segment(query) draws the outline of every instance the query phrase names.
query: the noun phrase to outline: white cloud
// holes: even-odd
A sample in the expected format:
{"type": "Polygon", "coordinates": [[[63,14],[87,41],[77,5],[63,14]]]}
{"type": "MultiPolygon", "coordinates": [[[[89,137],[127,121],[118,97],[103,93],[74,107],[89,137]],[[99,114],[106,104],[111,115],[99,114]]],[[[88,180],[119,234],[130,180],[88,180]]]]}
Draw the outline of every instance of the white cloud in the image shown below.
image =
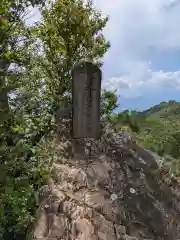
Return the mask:
{"type": "MultiPolygon", "coordinates": [[[[151,64],[150,52],[152,48],[160,52],[165,50],[170,51],[180,50],[180,29],[179,25],[180,19],[180,0],[115,0],[111,1],[101,0],[94,0],[94,5],[110,16],[109,22],[104,31],[106,38],[110,40],[111,44],[111,47],[104,59],[105,62],[103,72],[103,87],[110,89],[115,89],[117,88],[120,94],[128,97],[135,96],[144,96],[151,93],[157,92],[165,88],[173,88],[180,89],[180,71],[173,72],[169,72],[164,69],[161,71],[154,71],[151,64]]],[[[34,22],[40,19],[40,15],[37,11],[31,19],[30,23],[34,22]]]]}
{"type": "Polygon", "coordinates": [[[180,50],[180,30],[179,26],[180,18],[180,0],[174,0],[115,0],[111,1],[99,0],[94,0],[94,4],[110,16],[109,22],[104,32],[106,36],[111,42],[112,47],[105,56],[104,73],[105,79],[102,86],[110,87],[111,89],[115,87],[119,88],[120,93],[129,96],[145,95],[148,93],[160,90],[164,88],[173,88],[180,89],[180,71],[172,72],[167,72],[165,68],[161,71],[153,71],[150,61],[150,54],[151,49],[159,52],[163,51],[180,50]]]}
{"type": "Polygon", "coordinates": [[[122,50],[126,51],[130,57],[136,53],[140,53],[144,52],[144,48],[151,47],[165,48],[170,47],[180,47],[180,34],[179,27],[180,13],[179,15],[180,8],[180,4],[176,4],[180,2],[180,1],[174,0],[175,1],[165,0],[136,0],[134,3],[134,0],[114,0],[113,3],[109,1],[99,0],[94,1],[95,5],[103,10],[110,16],[110,20],[107,28],[105,32],[107,36],[111,38],[113,42],[116,46],[122,50]],[[172,2],[176,3],[172,7],[172,2]]]}
{"type": "Polygon", "coordinates": [[[157,94],[160,90],[163,91],[163,89],[176,89],[180,90],[180,71],[172,72],[168,72],[160,71],[154,72],[150,69],[149,68],[147,72],[149,76],[144,79],[143,73],[137,80],[133,75],[126,75],[121,77],[113,78],[108,79],[104,81],[102,87],[106,89],[114,90],[118,89],[117,93],[125,97],[134,97],[150,95],[157,94]]]}

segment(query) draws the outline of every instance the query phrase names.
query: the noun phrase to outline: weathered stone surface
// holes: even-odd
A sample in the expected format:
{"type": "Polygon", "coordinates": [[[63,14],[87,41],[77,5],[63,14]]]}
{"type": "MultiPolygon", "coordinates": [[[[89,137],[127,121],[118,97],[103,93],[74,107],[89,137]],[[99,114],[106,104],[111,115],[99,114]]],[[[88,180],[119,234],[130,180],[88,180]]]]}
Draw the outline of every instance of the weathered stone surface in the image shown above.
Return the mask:
{"type": "Polygon", "coordinates": [[[100,138],[100,107],[101,85],[101,71],[99,67],[89,62],[85,63],[81,63],[76,66],[75,67],[72,72],[72,91],[73,113],[73,138],[84,138],[89,137],[100,138]]]}
{"type": "Polygon", "coordinates": [[[104,134],[100,142],[90,141],[91,147],[93,157],[88,156],[84,159],[69,158],[63,164],[57,161],[54,165],[53,173],[50,186],[50,194],[47,186],[46,188],[48,193],[45,198],[41,197],[33,231],[34,239],[50,239],[89,240],[180,240],[180,197],[178,191],[179,185],[169,178],[170,183],[167,184],[163,176],[163,171],[155,155],[148,151],[139,147],[131,138],[128,134],[117,134],[109,132],[104,134]],[[56,180],[54,173],[61,175],[60,180],[56,180]]]}

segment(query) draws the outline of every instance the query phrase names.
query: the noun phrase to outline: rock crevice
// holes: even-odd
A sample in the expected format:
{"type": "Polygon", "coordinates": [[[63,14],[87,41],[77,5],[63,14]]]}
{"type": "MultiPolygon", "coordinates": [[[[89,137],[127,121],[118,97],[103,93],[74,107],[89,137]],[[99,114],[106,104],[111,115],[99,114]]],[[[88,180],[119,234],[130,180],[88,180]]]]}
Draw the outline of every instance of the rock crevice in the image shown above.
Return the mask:
{"type": "Polygon", "coordinates": [[[100,141],[94,141],[86,140],[90,148],[89,155],[84,159],[72,157],[60,159],[53,165],[52,176],[48,185],[39,190],[39,198],[39,206],[31,234],[34,239],[47,239],[56,240],[60,239],[75,240],[175,240],[180,239],[180,205],[179,197],[177,193],[178,183],[170,179],[170,183],[163,182],[163,174],[159,174],[162,170],[160,166],[160,162],[159,157],[149,151],[139,147],[132,139],[129,135],[120,133],[105,133],[100,141]]]}

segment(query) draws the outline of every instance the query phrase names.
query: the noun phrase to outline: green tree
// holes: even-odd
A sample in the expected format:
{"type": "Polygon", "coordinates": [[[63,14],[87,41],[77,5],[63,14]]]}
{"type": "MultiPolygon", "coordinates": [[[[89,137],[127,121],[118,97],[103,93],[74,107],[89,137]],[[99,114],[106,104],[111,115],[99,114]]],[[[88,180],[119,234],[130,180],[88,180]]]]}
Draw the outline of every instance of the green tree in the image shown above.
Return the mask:
{"type": "Polygon", "coordinates": [[[23,231],[30,220],[34,210],[33,193],[43,180],[46,173],[46,166],[45,162],[48,156],[42,158],[41,144],[40,140],[54,129],[54,125],[52,118],[55,112],[59,107],[67,105],[71,102],[71,71],[75,64],[84,60],[89,60],[101,66],[102,64],[102,58],[109,46],[102,33],[103,28],[105,27],[108,19],[103,17],[100,12],[93,8],[90,1],[85,5],[83,1],[67,0],[58,0],[47,7],[41,8],[42,16],[42,21],[33,27],[27,27],[24,23],[23,16],[28,8],[29,4],[34,5],[43,2],[39,1],[3,1],[0,5],[4,15],[10,16],[17,12],[17,16],[12,22],[5,17],[1,20],[3,27],[0,38],[1,56],[0,55],[1,73],[1,90],[0,97],[3,116],[1,120],[1,155],[0,200],[0,217],[1,227],[0,232],[2,238],[10,239],[9,235],[4,236],[13,232],[23,231]]]}
{"type": "MultiPolygon", "coordinates": [[[[74,66],[81,61],[88,60],[93,62],[100,66],[102,65],[102,57],[109,47],[109,42],[106,41],[102,33],[103,28],[105,27],[108,19],[102,16],[101,12],[94,9],[90,1],[85,5],[83,1],[65,0],[58,0],[42,10],[42,21],[31,29],[31,38],[33,43],[29,46],[28,51],[32,53],[31,60],[22,77],[23,86],[18,92],[14,108],[19,112],[17,113],[26,114],[31,124],[28,124],[29,132],[33,134],[33,139],[38,139],[47,134],[53,127],[52,118],[57,109],[67,107],[71,102],[71,72],[74,66]]],[[[32,139],[30,135],[30,141],[32,139]]]]}
{"type": "Polygon", "coordinates": [[[11,103],[14,93],[23,85],[19,78],[21,77],[23,68],[28,64],[27,54],[24,55],[26,47],[28,43],[28,29],[25,25],[25,18],[28,8],[43,4],[43,0],[22,0],[18,1],[14,0],[2,0],[0,3],[0,113],[1,117],[0,122],[0,141],[1,145],[0,150],[0,221],[0,239],[12,239],[12,233],[25,226],[29,221],[32,208],[32,193],[33,187],[28,180],[28,166],[24,161],[24,154],[26,146],[23,142],[21,134],[22,130],[21,125],[22,123],[20,118],[15,113],[11,103]]]}
{"type": "Polygon", "coordinates": [[[120,113],[115,116],[114,117],[114,124],[120,128],[125,125],[129,127],[130,128],[132,132],[137,132],[135,133],[139,132],[138,116],[136,112],[137,111],[132,111],[126,110],[120,113]]]}
{"type": "Polygon", "coordinates": [[[117,97],[115,90],[114,92],[112,91],[103,90],[101,96],[101,115],[110,116],[115,109],[119,106],[118,101],[118,95],[117,97]]]}
{"type": "Polygon", "coordinates": [[[43,18],[42,22],[37,27],[37,33],[43,44],[44,54],[42,63],[42,68],[45,74],[44,81],[46,88],[45,92],[46,98],[51,104],[51,108],[53,111],[62,105],[66,105],[66,101],[70,103],[71,96],[69,96],[71,88],[71,72],[74,66],[78,63],[85,60],[91,61],[99,65],[103,63],[100,61],[109,47],[109,42],[106,41],[102,33],[102,29],[105,27],[108,20],[107,17],[102,17],[102,13],[93,8],[91,1],[88,1],[86,5],[83,0],[58,0],[52,4],[42,12],[43,18]]]}

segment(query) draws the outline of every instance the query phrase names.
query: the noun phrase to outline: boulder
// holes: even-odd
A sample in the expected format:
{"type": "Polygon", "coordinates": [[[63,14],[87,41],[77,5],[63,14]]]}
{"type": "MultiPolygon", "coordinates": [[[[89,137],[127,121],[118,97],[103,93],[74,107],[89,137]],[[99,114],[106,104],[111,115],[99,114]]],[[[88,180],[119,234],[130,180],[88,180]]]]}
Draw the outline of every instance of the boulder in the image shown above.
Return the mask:
{"type": "Polygon", "coordinates": [[[109,132],[107,130],[99,141],[89,140],[84,140],[84,146],[91,146],[87,156],[80,157],[74,156],[62,160],[62,157],[54,163],[52,173],[48,183],[47,191],[42,194],[43,188],[38,191],[39,206],[31,233],[32,239],[53,240],[63,239],[74,240],[175,240],[180,239],[180,198],[178,194],[179,183],[168,175],[168,182],[164,174],[165,171],[159,163],[159,158],[153,153],[138,146],[129,134],[109,132]]]}

